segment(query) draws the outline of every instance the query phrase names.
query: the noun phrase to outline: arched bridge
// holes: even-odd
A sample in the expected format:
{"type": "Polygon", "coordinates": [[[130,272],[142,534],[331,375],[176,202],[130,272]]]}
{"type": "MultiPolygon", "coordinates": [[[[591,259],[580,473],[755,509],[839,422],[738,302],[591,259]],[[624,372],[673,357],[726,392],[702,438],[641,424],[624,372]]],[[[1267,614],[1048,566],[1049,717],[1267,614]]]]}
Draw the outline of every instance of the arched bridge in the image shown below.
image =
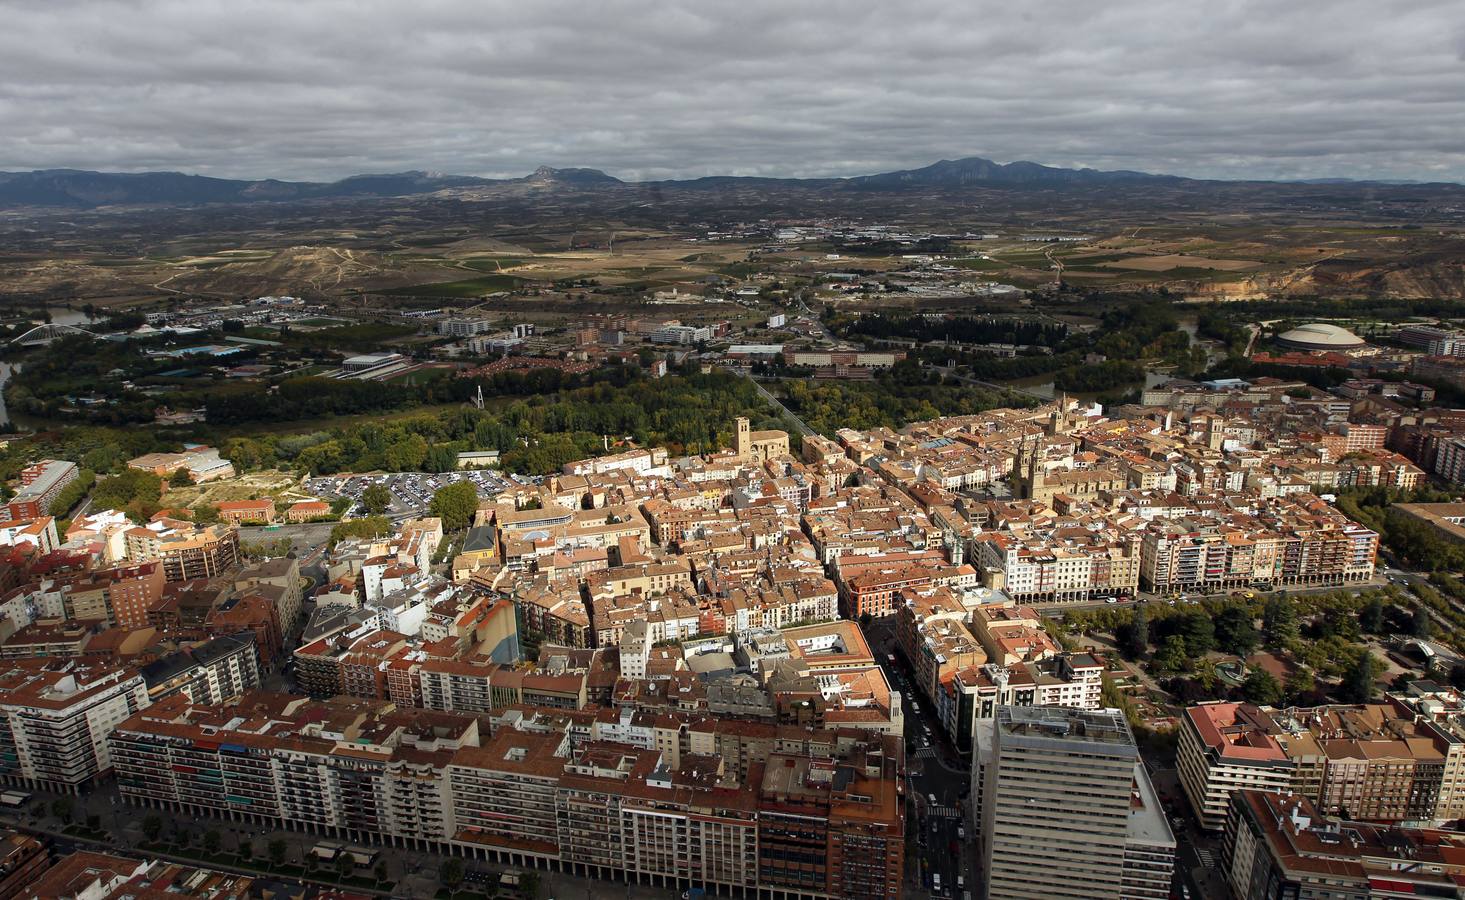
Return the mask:
{"type": "Polygon", "coordinates": [[[73,334],[80,334],[95,338],[95,334],[75,326],[55,323],[48,323],[35,327],[11,340],[9,344],[23,346],[38,346],[48,344],[60,338],[73,334]]]}

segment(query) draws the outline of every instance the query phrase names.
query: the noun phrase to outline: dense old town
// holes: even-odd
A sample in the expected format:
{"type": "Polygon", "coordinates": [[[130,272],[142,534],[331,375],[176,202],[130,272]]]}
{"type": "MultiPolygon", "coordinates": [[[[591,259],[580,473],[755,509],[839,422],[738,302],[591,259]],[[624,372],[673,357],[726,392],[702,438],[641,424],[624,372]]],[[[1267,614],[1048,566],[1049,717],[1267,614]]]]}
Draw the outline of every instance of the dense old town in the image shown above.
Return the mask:
{"type": "MultiPolygon", "coordinates": [[[[88,511],[59,534],[54,519],[11,503],[0,650],[0,766],[12,786],[88,794],[104,779],[130,808],[312,833],[356,845],[429,849],[513,867],[779,897],[900,897],[911,808],[973,824],[992,883],[1020,890],[1030,873],[1011,828],[1036,797],[1060,810],[1074,785],[1112,798],[1130,826],[1085,836],[1074,859],[1119,881],[1127,897],[1167,897],[1176,842],[1124,716],[1102,694],[1114,661],[1052,624],[1061,611],[1184,605],[1189,595],[1340,588],[1373,583],[1380,538],[1329,502],[1340,485],[1413,486],[1423,472],[1384,443],[1389,429],[1352,419],[1350,403],[1288,396],[1290,384],[1207,387],[1191,404],[1101,406],[1075,400],[803,440],[733,422],[734,446],[715,454],[672,458],[662,449],[634,449],[571,463],[558,476],[522,481],[479,503],[458,553],[434,562],[444,529],[437,517],[402,518],[387,533],[342,538],[314,554],[326,577],[303,599],[299,558],[243,559],[236,524],[198,525],[162,512],[142,526],[111,510],[88,511]],[[914,797],[913,770],[956,769],[952,793],[914,797]],[[279,673],[292,676],[300,692],[280,693],[279,673]],[[955,753],[933,750],[931,724],[955,753]]],[[[1312,816],[1342,812],[1380,822],[1437,822],[1465,815],[1465,750],[1458,694],[1424,683],[1372,705],[1287,711],[1242,703],[1193,705],[1180,720],[1180,785],[1205,829],[1237,828],[1233,794],[1261,788],[1284,792],[1312,816]]],[[[62,488],[76,467],[51,460],[26,471],[33,494],[62,488]]],[[[1256,811],[1250,828],[1274,827],[1256,811]]]]}

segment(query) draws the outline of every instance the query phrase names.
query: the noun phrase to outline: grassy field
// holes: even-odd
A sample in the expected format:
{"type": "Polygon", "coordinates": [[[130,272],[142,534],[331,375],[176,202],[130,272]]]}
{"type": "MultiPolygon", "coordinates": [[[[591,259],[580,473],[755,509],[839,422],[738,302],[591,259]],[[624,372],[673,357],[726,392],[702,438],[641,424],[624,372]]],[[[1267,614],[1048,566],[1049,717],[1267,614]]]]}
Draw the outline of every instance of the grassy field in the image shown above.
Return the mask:
{"type": "Polygon", "coordinates": [[[991,271],[1004,269],[1008,267],[1001,261],[976,257],[950,259],[949,261],[952,265],[962,269],[981,271],[991,271]]]}
{"type": "Polygon", "coordinates": [[[1179,269],[1218,270],[1223,271],[1242,271],[1260,267],[1261,263],[1253,260],[1217,259],[1179,254],[1152,255],[1141,255],[1112,261],[1104,264],[1106,267],[1133,270],[1161,272],[1168,272],[1179,269]]]}
{"type": "MultiPolygon", "coordinates": [[[[211,430],[221,441],[230,437],[256,437],[266,434],[292,434],[319,431],[329,431],[334,428],[343,428],[371,421],[379,422],[433,413],[442,410],[462,408],[463,404],[450,403],[446,404],[430,404],[389,412],[380,412],[340,416],[324,416],[306,420],[254,423],[224,426],[212,426],[211,430]]],[[[486,405],[492,406],[491,399],[486,405]]]]}
{"type": "Polygon", "coordinates": [[[512,276],[500,274],[491,274],[476,278],[463,280],[389,289],[381,292],[386,294],[462,298],[476,297],[495,292],[512,290],[519,285],[521,280],[512,276]]]}
{"type": "Polygon", "coordinates": [[[429,367],[408,372],[385,379],[386,383],[409,384],[419,384],[440,376],[445,372],[449,371],[451,367],[429,367]]]}
{"type": "Polygon", "coordinates": [[[178,488],[168,488],[161,501],[167,506],[188,507],[204,502],[211,504],[227,501],[269,498],[285,503],[306,498],[306,494],[298,489],[299,476],[277,470],[265,470],[230,479],[207,482],[201,485],[178,488]]]}
{"type": "Polygon", "coordinates": [[[520,258],[471,258],[460,261],[463,267],[479,271],[498,274],[501,269],[507,269],[524,264],[525,260],[520,258]]]}

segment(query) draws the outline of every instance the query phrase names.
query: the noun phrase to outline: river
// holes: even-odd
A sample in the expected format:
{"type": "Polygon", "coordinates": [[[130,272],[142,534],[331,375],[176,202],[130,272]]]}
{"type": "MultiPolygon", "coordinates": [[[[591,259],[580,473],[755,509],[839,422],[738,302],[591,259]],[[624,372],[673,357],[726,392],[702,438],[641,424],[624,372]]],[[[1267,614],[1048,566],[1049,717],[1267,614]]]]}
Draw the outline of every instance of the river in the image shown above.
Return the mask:
{"type": "MultiPolygon", "coordinates": [[[[47,310],[50,315],[52,323],[87,328],[89,321],[83,311],[61,307],[51,307],[47,310]]],[[[4,390],[13,372],[19,368],[21,364],[4,361],[0,361],[0,425],[7,425],[11,422],[5,402],[4,390]]]]}
{"type": "Polygon", "coordinates": [[[4,389],[12,373],[14,367],[12,363],[4,361],[0,361],[0,425],[8,425],[10,421],[5,403],[4,394],[4,389]]]}
{"type": "Polygon", "coordinates": [[[87,328],[89,321],[83,311],[62,307],[50,307],[48,310],[52,323],[87,328]]]}
{"type": "MultiPolygon", "coordinates": [[[[1024,390],[1050,399],[1054,397],[1056,392],[1053,372],[1019,379],[999,382],[1004,385],[1024,390]]],[[[1165,382],[1174,377],[1172,372],[1146,371],[1143,385],[1146,389],[1165,382]]],[[[1139,384],[1135,383],[1106,391],[1092,392],[1067,392],[1069,396],[1079,399],[1092,400],[1103,394],[1126,390],[1139,384]]]]}

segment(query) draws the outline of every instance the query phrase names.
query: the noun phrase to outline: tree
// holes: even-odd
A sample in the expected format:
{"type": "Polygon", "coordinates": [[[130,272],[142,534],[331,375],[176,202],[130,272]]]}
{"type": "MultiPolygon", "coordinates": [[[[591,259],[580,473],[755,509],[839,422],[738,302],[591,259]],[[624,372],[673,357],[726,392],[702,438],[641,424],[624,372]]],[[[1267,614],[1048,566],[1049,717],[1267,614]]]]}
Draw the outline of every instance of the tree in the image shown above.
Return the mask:
{"type": "Polygon", "coordinates": [[[379,883],[383,883],[387,881],[389,872],[388,865],[384,858],[375,865],[374,872],[376,879],[379,883]]]}
{"type": "Polygon", "coordinates": [[[478,496],[476,486],[471,481],[460,481],[438,488],[430,501],[429,510],[431,515],[441,518],[444,531],[456,531],[467,527],[472,521],[478,507],[478,496]]]}
{"type": "Polygon", "coordinates": [[[390,535],[392,530],[391,522],[383,516],[370,516],[336,524],[332,529],[329,536],[329,543],[333,545],[346,538],[374,538],[390,535]]]}
{"type": "Polygon", "coordinates": [[[414,434],[392,445],[386,449],[383,456],[384,466],[388,470],[401,472],[421,470],[428,451],[428,446],[423,436],[414,434]]]}
{"type": "Polygon", "coordinates": [[[1352,703],[1366,703],[1373,699],[1375,693],[1377,680],[1384,667],[1371,652],[1365,651],[1349,669],[1345,672],[1341,688],[1344,699],[1352,703]]]}
{"type": "Polygon", "coordinates": [[[1208,658],[1203,658],[1197,661],[1193,675],[1193,679],[1208,695],[1214,690],[1219,681],[1219,674],[1215,660],[1208,658]]]}
{"type": "Polygon", "coordinates": [[[120,461],[120,455],[117,449],[111,446],[93,448],[81,457],[81,467],[99,473],[107,473],[114,469],[120,461]]]}
{"type": "Polygon", "coordinates": [[[391,491],[383,485],[372,484],[362,492],[361,501],[368,512],[372,514],[382,514],[390,508],[392,501],[391,491]]]}
{"type": "Polygon", "coordinates": [[[466,873],[464,864],[461,859],[451,857],[443,861],[440,868],[440,882],[450,888],[456,888],[463,880],[466,873]]]}
{"type": "Polygon", "coordinates": [[[194,480],[188,468],[186,467],[179,467],[172,472],[169,478],[168,482],[171,487],[180,488],[190,486],[194,484],[194,480]]]}
{"type": "Polygon", "coordinates": [[[1385,606],[1379,594],[1372,594],[1359,612],[1358,619],[1360,629],[1364,632],[1375,634],[1381,633],[1384,626],[1385,606]]]}
{"type": "Polygon", "coordinates": [[[1288,674],[1284,684],[1284,693],[1288,700],[1294,702],[1299,698],[1312,694],[1316,689],[1316,684],[1314,676],[1311,670],[1305,667],[1298,667],[1288,674]]]}
{"type": "Polygon", "coordinates": [[[141,825],[144,836],[149,842],[156,842],[161,834],[163,827],[163,820],[155,813],[148,813],[143,819],[141,825]]]}
{"type": "Polygon", "coordinates": [[[430,446],[423,465],[426,472],[446,472],[455,470],[457,466],[457,453],[451,446],[440,444],[430,446]]]}
{"type": "Polygon", "coordinates": [[[345,879],[353,874],[356,863],[355,856],[350,852],[342,851],[337,854],[335,861],[335,865],[338,873],[341,879],[345,879]]]}
{"type": "Polygon", "coordinates": [[[1250,609],[1241,605],[1232,605],[1223,610],[1215,619],[1215,636],[1220,649],[1244,659],[1254,652],[1258,644],[1259,640],[1250,609]]]}
{"type": "Polygon", "coordinates": [[[1180,672],[1186,670],[1190,664],[1190,658],[1184,637],[1178,634],[1172,634],[1164,639],[1159,648],[1152,658],[1152,665],[1162,672],[1180,672]]]}
{"type": "Polygon", "coordinates": [[[73,802],[71,798],[62,796],[53,800],[50,806],[52,816],[66,822],[70,822],[73,810],[73,802]]]}
{"type": "Polygon", "coordinates": [[[237,852],[240,858],[245,859],[250,859],[253,854],[252,842],[246,839],[240,840],[237,846],[237,852]]]}
{"type": "Polygon", "coordinates": [[[1291,599],[1282,594],[1268,598],[1263,611],[1263,639],[1267,648],[1273,650],[1283,649],[1299,637],[1296,608],[1291,599]]]}
{"type": "Polygon", "coordinates": [[[92,489],[96,480],[95,474],[90,469],[81,469],[73,480],[58,492],[47,509],[48,514],[58,518],[66,516],[92,489]]]}
{"type": "Polygon", "coordinates": [[[203,848],[208,854],[213,855],[218,853],[222,845],[222,836],[217,830],[209,829],[203,836],[203,848]]]}
{"type": "Polygon", "coordinates": [[[1215,625],[1207,614],[1199,611],[1186,617],[1181,626],[1181,634],[1184,638],[1187,651],[1190,656],[1197,658],[1211,651],[1216,645],[1215,625]]]}
{"type": "Polygon", "coordinates": [[[192,508],[195,523],[201,525],[211,525],[220,522],[220,515],[217,506],[206,503],[202,503],[192,508]]]}
{"type": "Polygon", "coordinates": [[[277,867],[283,865],[286,859],[288,848],[286,841],[280,838],[276,838],[268,843],[267,848],[267,853],[272,864],[277,867]]]}
{"type": "Polygon", "coordinates": [[[525,873],[521,876],[519,885],[521,893],[528,898],[537,898],[539,895],[539,876],[537,872],[530,871],[525,873]]]}
{"type": "Polygon", "coordinates": [[[117,475],[98,482],[93,493],[93,508],[98,510],[111,509],[122,509],[135,502],[156,504],[161,495],[162,480],[151,472],[128,468],[117,475]]]}
{"type": "Polygon", "coordinates": [[[1123,648],[1127,656],[1134,659],[1142,658],[1148,651],[1150,639],[1149,622],[1149,615],[1145,606],[1141,605],[1136,610],[1132,620],[1123,637],[1123,648]]]}
{"type": "Polygon", "coordinates": [[[1417,638],[1428,638],[1432,631],[1432,622],[1429,612],[1422,604],[1414,605],[1411,627],[1412,635],[1417,638]]]}
{"type": "Polygon", "coordinates": [[[1283,697],[1283,691],[1282,686],[1275,677],[1269,672],[1256,665],[1252,665],[1247,668],[1247,677],[1242,686],[1242,693],[1247,701],[1260,705],[1273,705],[1281,701],[1283,697]]]}

